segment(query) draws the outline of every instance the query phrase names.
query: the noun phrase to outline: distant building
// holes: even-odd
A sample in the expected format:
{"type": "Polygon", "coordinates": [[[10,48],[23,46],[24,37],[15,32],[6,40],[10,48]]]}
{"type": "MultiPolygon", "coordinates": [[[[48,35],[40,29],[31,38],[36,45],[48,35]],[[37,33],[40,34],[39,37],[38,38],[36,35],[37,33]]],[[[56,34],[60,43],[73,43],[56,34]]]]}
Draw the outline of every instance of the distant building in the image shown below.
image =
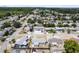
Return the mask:
{"type": "Polygon", "coordinates": [[[34,28],[33,32],[38,34],[39,33],[44,33],[45,31],[44,27],[38,26],[34,27],[34,28]]]}
{"type": "Polygon", "coordinates": [[[56,31],[60,31],[64,30],[64,28],[56,27],[55,29],[56,31]]]}

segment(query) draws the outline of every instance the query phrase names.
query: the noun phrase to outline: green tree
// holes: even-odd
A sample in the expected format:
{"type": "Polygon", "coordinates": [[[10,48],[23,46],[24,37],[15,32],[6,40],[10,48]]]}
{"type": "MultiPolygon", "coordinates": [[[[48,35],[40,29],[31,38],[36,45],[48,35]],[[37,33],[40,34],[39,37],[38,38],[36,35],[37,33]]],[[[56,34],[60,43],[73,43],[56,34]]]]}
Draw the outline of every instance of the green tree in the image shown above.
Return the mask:
{"type": "Polygon", "coordinates": [[[4,42],[6,39],[7,38],[0,38],[1,42],[4,42]]]}
{"type": "Polygon", "coordinates": [[[9,12],[4,15],[6,16],[11,16],[11,13],[9,12]]]}
{"type": "Polygon", "coordinates": [[[55,24],[43,24],[44,27],[55,27],[55,24]]]}
{"type": "Polygon", "coordinates": [[[22,24],[20,22],[16,21],[15,22],[14,20],[13,25],[15,28],[20,28],[22,24]]]}
{"type": "Polygon", "coordinates": [[[69,27],[69,25],[67,24],[62,25],[65,27],[69,27]]]}
{"type": "Polygon", "coordinates": [[[65,31],[63,28],[62,32],[64,33],[65,31]]]}
{"type": "Polygon", "coordinates": [[[31,24],[35,23],[35,20],[29,19],[28,19],[27,23],[31,23],[31,24]]]}
{"type": "Polygon", "coordinates": [[[14,43],[17,41],[14,39],[11,41],[14,43]]]}
{"type": "Polygon", "coordinates": [[[9,22],[5,22],[2,27],[3,28],[11,27],[11,23],[9,22]]]}
{"type": "Polygon", "coordinates": [[[42,24],[44,22],[42,20],[38,20],[37,22],[42,24]]]}
{"type": "Polygon", "coordinates": [[[4,34],[4,36],[8,36],[9,34],[9,32],[7,30],[4,34]]]}
{"type": "Polygon", "coordinates": [[[68,53],[75,53],[79,52],[79,47],[78,43],[74,40],[70,39],[71,40],[65,40],[64,44],[65,52],[68,53]]]}
{"type": "Polygon", "coordinates": [[[76,26],[76,24],[74,22],[71,26],[75,28],[76,26]]]}
{"type": "Polygon", "coordinates": [[[63,24],[62,23],[58,23],[57,26],[59,27],[63,27],[63,24]]]}

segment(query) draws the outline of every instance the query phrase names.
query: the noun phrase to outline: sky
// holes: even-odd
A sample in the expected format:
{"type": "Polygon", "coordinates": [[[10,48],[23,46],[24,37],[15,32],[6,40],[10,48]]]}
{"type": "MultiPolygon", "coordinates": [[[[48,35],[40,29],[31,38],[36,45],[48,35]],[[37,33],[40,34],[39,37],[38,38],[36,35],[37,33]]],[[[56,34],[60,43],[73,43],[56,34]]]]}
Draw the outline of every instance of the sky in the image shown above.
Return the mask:
{"type": "Polygon", "coordinates": [[[0,0],[0,6],[3,7],[30,7],[28,6],[33,7],[57,7],[55,6],[60,7],[79,7],[79,0],[0,0]]]}

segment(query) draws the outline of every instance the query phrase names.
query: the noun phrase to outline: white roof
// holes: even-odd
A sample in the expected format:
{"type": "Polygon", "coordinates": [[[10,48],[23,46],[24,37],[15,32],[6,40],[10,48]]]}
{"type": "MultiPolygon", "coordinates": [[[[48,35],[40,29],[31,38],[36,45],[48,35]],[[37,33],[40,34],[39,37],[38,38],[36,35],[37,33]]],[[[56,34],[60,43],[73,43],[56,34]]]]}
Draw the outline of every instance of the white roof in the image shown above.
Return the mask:
{"type": "Polygon", "coordinates": [[[18,40],[20,41],[16,41],[15,45],[16,44],[23,45],[26,45],[28,42],[25,41],[31,37],[29,36],[25,35],[27,36],[25,36],[18,40]]]}
{"type": "Polygon", "coordinates": [[[33,34],[44,34],[44,32],[38,31],[34,31],[33,34]]]}
{"type": "Polygon", "coordinates": [[[54,45],[58,45],[57,42],[53,42],[52,44],[54,45]]]}

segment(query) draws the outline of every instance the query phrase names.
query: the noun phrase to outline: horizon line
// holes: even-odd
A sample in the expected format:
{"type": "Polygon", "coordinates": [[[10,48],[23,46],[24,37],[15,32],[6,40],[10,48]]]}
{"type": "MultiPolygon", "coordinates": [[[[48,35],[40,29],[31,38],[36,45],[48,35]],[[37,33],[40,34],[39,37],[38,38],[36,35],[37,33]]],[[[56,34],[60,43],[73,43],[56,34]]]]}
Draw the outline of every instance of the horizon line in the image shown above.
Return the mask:
{"type": "Polygon", "coordinates": [[[0,7],[40,7],[53,8],[79,8],[79,5],[1,5],[0,7]]]}

